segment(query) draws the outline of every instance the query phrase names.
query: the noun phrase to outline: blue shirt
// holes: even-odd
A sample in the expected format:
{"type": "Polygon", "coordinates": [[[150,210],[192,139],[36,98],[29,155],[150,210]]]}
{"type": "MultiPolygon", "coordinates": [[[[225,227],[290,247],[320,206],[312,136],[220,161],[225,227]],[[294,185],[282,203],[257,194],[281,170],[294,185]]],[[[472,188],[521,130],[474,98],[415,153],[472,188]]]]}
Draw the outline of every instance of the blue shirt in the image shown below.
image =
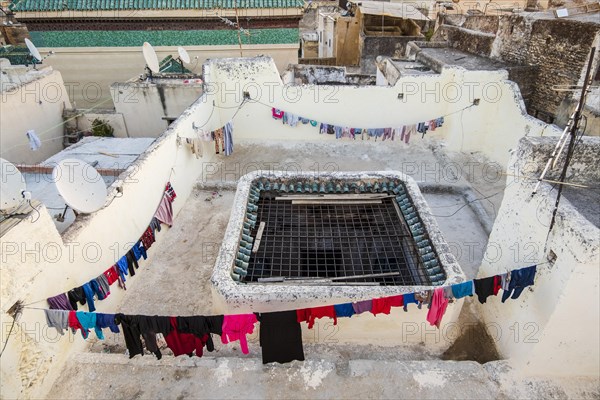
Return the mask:
{"type": "Polygon", "coordinates": [[[336,317],[350,317],[355,314],[355,312],[352,303],[344,303],[346,304],[342,304],[334,305],[335,313],[336,313],[336,317]]]}

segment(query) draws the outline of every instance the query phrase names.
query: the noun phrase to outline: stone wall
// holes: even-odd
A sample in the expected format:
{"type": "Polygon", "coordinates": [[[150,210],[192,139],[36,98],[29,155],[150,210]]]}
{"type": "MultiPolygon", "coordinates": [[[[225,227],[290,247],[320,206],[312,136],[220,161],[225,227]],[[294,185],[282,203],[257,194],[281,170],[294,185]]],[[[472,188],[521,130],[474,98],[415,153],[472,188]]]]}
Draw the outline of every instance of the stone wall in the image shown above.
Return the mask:
{"type": "Polygon", "coordinates": [[[380,37],[361,34],[360,37],[360,52],[361,56],[360,63],[362,73],[369,74],[375,74],[377,69],[375,61],[376,57],[381,56],[386,56],[394,58],[400,58],[405,54],[408,43],[412,41],[423,39],[423,36],[388,36],[380,37]]]}
{"type": "Polygon", "coordinates": [[[598,42],[600,24],[573,20],[555,19],[536,19],[524,14],[498,17],[468,16],[445,16],[441,36],[448,40],[451,46],[461,50],[518,65],[537,67],[537,73],[529,72],[529,76],[519,82],[526,82],[525,91],[530,93],[528,104],[529,113],[547,122],[554,122],[564,100],[571,97],[571,93],[555,91],[553,87],[557,85],[577,85],[588,60],[590,49],[594,42],[598,42]],[[493,32],[495,25],[498,29],[493,32]]]}

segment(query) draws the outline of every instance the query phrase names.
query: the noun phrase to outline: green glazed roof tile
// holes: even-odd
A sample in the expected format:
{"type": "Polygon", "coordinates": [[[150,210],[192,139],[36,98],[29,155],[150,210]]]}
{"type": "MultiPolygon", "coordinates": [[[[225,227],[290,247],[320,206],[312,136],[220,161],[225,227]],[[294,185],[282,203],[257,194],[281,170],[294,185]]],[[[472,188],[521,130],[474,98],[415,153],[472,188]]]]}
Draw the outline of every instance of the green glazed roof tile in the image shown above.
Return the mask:
{"type": "MultiPolygon", "coordinates": [[[[177,10],[208,9],[220,8],[227,9],[232,9],[236,5],[234,0],[13,0],[8,8],[15,12],[52,11],[73,11],[96,10],[177,10]]],[[[242,9],[247,8],[289,8],[300,7],[304,4],[304,0],[237,0],[237,7],[242,9]]]]}

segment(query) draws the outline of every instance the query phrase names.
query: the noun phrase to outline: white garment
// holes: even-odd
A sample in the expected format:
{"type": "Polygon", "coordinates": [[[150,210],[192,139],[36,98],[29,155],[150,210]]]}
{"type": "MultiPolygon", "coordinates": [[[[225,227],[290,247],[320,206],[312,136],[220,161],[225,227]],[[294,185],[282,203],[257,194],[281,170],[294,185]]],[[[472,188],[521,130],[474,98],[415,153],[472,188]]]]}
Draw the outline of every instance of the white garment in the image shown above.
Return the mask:
{"type": "Polygon", "coordinates": [[[26,134],[28,138],[31,150],[33,151],[37,151],[41,146],[41,141],[37,135],[34,130],[28,130],[26,134]]]}

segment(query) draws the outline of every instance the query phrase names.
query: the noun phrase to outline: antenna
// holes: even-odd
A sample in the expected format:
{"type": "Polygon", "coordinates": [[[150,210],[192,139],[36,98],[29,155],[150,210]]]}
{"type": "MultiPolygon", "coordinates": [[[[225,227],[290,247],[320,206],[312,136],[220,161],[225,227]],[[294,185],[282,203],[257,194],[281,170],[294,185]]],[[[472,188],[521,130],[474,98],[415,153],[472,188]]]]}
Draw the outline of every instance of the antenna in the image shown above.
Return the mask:
{"type": "Polygon", "coordinates": [[[191,61],[190,57],[188,53],[183,47],[179,46],[178,48],[178,52],[179,56],[178,60],[180,63],[181,67],[181,71],[183,74],[184,70],[184,66],[183,65],[184,63],[189,64],[191,61]]]}
{"type": "Polygon", "coordinates": [[[151,44],[147,42],[143,42],[143,53],[146,63],[146,67],[149,73],[150,78],[152,78],[152,73],[160,73],[159,62],[156,53],[151,44]]]}
{"type": "Polygon", "coordinates": [[[26,188],[25,181],[22,175],[15,165],[4,159],[0,158],[0,175],[1,179],[0,186],[0,212],[3,214],[9,214],[19,208],[25,199],[30,197],[30,193],[25,191],[26,188]]]}
{"type": "Polygon", "coordinates": [[[95,168],[88,164],[78,159],[64,159],[57,164],[53,170],[52,174],[53,180],[59,193],[65,202],[67,206],[80,213],[91,213],[96,211],[103,207],[106,201],[107,192],[105,184],[103,179],[95,168]]]}

